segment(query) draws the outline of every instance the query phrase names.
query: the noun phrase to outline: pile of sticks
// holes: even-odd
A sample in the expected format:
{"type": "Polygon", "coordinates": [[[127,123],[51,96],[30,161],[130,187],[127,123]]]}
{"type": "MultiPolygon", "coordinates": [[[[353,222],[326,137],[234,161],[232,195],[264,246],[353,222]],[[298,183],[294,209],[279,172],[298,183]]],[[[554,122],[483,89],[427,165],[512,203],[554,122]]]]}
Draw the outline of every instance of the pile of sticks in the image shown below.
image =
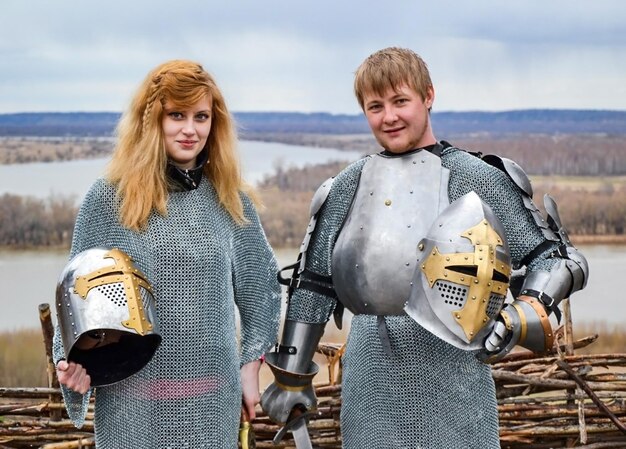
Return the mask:
{"type": "MultiPolygon", "coordinates": [[[[575,355],[574,350],[592,344],[598,336],[589,337],[573,342],[568,304],[564,311],[566,318],[565,325],[557,331],[557,345],[549,356],[539,357],[527,352],[515,352],[492,366],[497,395],[502,449],[519,449],[578,448],[593,449],[626,448],[626,354],[575,355]]],[[[49,388],[0,388],[0,449],[39,447],[45,449],[68,449],[93,447],[93,401],[90,407],[86,422],[81,430],[75,429],[65,412],[51,360],[52,326],[48,309],[42,304],[40,314],[48,358],[49,388]]],[[[310,415],[308,429],[315,448],[341,448],[339,417],[341,406],[341,357],[344,345],[324,343],[318,347],[318,352],[326,356],[329,382],[316,385],[319,409],[310,415]]],[[[251,423],[257,448],[295,448],[290,432],[276,444],[272,441],[280,429],[257,407],[257,418],[251,423]]]]}
{"type": "Polygon", "coordinates": [[[575,350],[587,346],[595,341],[597,335],[574,342],[569,300],[563,301],[564,323],[556,332],[555,345],[552,356],[539,358],[528,352],[513,353],[492,367],[498,397],[501,445],[503,449],[586,448],[591,449],[626,448],[626,354],[609,354],[575,355],[575,350]]]}

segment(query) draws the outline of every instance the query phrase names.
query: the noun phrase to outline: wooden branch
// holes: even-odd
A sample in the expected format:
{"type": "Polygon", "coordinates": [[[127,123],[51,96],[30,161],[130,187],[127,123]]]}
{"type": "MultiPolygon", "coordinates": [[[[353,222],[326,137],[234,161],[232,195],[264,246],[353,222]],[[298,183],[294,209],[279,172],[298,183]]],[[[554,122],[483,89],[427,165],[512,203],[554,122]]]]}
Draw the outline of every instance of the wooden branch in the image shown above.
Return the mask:
{"type": "Polygon", "coordinates": [[[577,375],[565,361],[560,361],[556,363],[558,363],[559,367],[568,373],[574,380],[589,396],[598,407],[601,410],[607,415],[619,430],[626,434],[626,427],[608,408],[594,393],[590,387],[581,377],[577,375]]]}
{"type": "MultiPolygon", "coordinates": [[[[55,366],[53,360],[52,348],[54,329],[52,324],[50,308],[48,303],[39,304],[39,314],[43,337],[46,357],[46,362],[48,378],[48,386],[52,388],[59,388],[60,386],[56,373],[55,366]]],[[[51,419],[57,420],[61,420],[62,416],[62,411],[60,410],[53,409],[49,411],[51,419]]],[[[52,401],[59,398],[61,395],[49,395],[49,400],[52,401]]]]}

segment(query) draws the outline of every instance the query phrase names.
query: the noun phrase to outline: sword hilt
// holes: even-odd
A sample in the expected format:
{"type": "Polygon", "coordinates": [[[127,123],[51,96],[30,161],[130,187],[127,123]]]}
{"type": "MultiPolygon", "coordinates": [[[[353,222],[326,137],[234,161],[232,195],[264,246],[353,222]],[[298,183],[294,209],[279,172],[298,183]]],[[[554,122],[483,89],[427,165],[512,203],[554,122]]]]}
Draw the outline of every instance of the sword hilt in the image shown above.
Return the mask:
{"type": "Polygon", "coordinates": [[[256,449],[256,441],[253,428],[250,421],[249,415],[246,409],[242,405],[241,414],[241,421],[239,433],[239,438],[241,445],[241,449],[256,449]]]}

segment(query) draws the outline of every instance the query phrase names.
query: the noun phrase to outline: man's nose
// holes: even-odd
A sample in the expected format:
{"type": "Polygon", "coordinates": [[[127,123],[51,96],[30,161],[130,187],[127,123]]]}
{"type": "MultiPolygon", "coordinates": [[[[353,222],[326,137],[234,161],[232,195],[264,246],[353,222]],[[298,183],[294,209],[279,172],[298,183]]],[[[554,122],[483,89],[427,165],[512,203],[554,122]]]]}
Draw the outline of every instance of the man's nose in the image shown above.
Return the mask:
{"type": "Polygon", "coordinates": [[[383,119],[385,123],[392,123],[396,121],[397,119],[397,115],[395,111],[395,108],[391,107],[386,107],[385,106],[383,119]]]}

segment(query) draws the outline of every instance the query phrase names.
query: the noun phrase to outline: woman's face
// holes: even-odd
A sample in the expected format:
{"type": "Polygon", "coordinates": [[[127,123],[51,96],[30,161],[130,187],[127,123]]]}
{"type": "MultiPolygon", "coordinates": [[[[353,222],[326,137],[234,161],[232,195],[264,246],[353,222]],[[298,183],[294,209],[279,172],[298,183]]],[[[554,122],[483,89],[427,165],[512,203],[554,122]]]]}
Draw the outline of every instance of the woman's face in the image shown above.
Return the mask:
{"type": "Polygon", "coordinates": [[[170,102],[165,102],[162,123],[162,127],[166,152],[168,157],[173,164],[182,169],[191,169],[196,167],[196,158],[205,146],[206,142],[211,130],[212,121],[210,97],[208,95],[189,108],[178,109],[172,106],[170,102]]]}

